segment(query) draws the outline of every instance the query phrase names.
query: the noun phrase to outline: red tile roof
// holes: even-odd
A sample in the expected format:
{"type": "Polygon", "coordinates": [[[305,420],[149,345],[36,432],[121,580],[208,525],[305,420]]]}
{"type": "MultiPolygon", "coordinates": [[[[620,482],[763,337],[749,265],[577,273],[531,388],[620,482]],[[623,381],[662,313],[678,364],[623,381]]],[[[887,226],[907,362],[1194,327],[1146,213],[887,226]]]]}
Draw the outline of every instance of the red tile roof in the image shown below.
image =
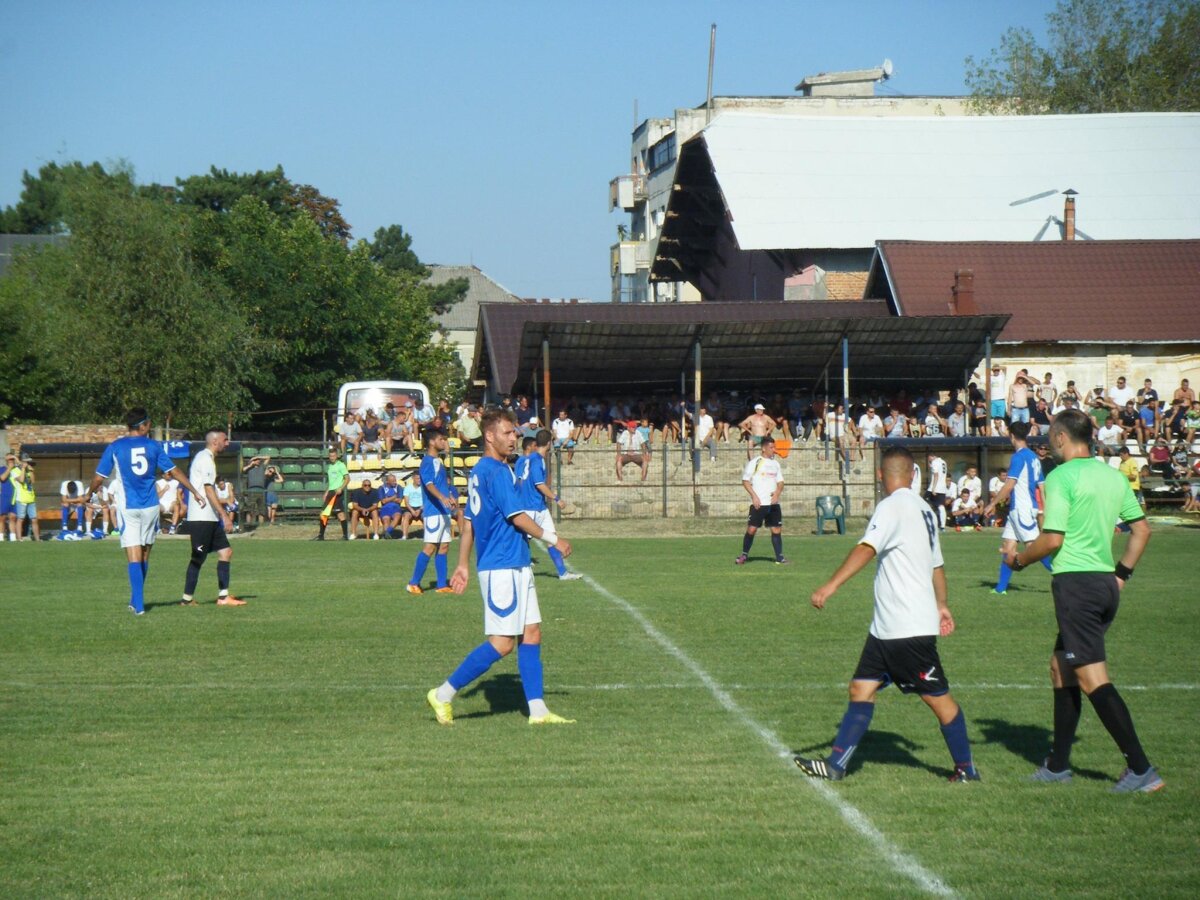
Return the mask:
{"type": "Polygon", "coordinates": [[[998,339],[1002,341],[1055,342],[1200,342],[1200,240],[1141,240],[1075,241],[1037,242],[936,242],[878,241],[866,296],[891,297],[902,316],[946,315],[950,311],[956,269],[971,269],[974,274],[974,296],[978,314],[1011,313],[1011,320],[998,339]]]}

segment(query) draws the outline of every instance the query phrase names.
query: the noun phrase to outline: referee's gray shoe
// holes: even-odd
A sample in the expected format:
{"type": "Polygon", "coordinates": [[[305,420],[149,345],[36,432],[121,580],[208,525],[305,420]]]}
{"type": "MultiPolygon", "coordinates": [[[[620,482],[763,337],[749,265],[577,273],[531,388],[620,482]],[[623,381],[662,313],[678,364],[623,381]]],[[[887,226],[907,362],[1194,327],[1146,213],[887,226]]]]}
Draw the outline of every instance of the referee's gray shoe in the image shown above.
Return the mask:
{"type": "Polygon", "coordinates": [[[845,776],[845,770],[832,765],[822,758],[807,758],[795,755],[794,762],[807,776],[833,781],[841,781],[845,776]]]}
{"type": "Polygon", "coordinates": [[[1070,783],[1072,780],[1072,774],[1070,768],[1059,772],[1052,771],[1048,766],[1049,759],[1047,758],[1043,763],[1033,774],[1028,777],[1028,781],[1040,783],[1070,783]]]}
{"type": "Polygon", "coordinates": [[[1123,793],[1140,792],[1149,793],[1157,791],[1165,786],[1164,782],[1152,766],[1146,772],[1140,775],[1136,774],[1130,769],[1126,769],[1112,790],[1116,793],[1123,793]]]}

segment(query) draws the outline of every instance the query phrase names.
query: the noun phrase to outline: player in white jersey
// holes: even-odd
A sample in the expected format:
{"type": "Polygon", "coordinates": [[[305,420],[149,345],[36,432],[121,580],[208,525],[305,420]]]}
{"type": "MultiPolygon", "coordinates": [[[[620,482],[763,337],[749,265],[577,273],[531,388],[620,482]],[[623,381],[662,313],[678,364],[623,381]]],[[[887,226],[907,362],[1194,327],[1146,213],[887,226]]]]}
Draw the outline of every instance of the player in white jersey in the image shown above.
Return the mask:
{"type": "Polygon", "coordinates": [[[232,550],[227,536],[233,529],[233,515],[221,501],[217,485],[218,479],[214,457],[228,447],[228,437],[223,431],[213,430],[206,434],[205,448],[197,453],[190,466],[190,478],[205,494],[205,504],[188,503],[186,527],[191,541],[191,556],[187,570],[180,606],[197,606],[194,596],[202,566],[210,552],[217,552],[218,606],[228,607],[245,606],[246,602],[229,593],[232,550]]]}
{"type": "Polygon", "coordinates": [[[946,461],[934,452],[930,452],[928,456],[929,479],[927,497],[928,501],[938,518],[938,526],[941,531],[945,530],[946,501],[948,490],[948,469],[946,461]]]}
{"type": "Polygon", "coordinates": [[[879,503],[862,539],[830,579],[812,594],[811,605],[820,610],[839,588],[877,556],[878,563],[874,586],[874,617],[855,672],[849,686],[849,704],[827,759],[796,756],[793,761],[809,776],[832,780],[844,779],[850,759],[869,727],[878,690],[894,682],[903,693],[917,693],[936,715],[955,767],[951,783],[981,780],[974,765],[963,712],[949,692],[949,685],[937,651],[937,635],[946,636],[954,631],[954,621],[947,604],[947,584],[934,514],[911,486],[913,459],[907,448],[893,447],[883,453],[880,476],[887,496],[879,503]]]}
{"type": "Polygon", "coordinates": [[[771,539],[777,565],[789,564],[782,551],[782,515],[779,499],[784,486],[782,467],[776,455],[774,439],[768,435],[761,438],[761,457],[749,461],[743,470],[742,485],[752,499],[741,554],[735,558],[735,564],[742,565],[746,563],[757,530],[765,524],[771,531],[771,539]]]}
{"type": "MultiPolygon", "coordinates": [[[[1031,544],[1040,534],[1038,519],[1040,514],[1039,489],[1044,479],[1038,455],[1026,445],[1030,427],[1029,422],[1014,422],[1010,427],[1009,437],[1015,451],[1008,467],[1005,484],[992,498],[984,510],[984,516],[991,516],[999,504],[1009,500],[1009,510],[1002,535],[1001,553],[1004,557],[1017,552],[1017,543],[1031,544]]],[[[991,593],[1000,596],[1006,595],[1013,571],[1002,558],[997,585],[991,593]]],[[[1044,557],[1041,561],[1047,570],[1052,571],[1050,557],[1044,557]]]]}

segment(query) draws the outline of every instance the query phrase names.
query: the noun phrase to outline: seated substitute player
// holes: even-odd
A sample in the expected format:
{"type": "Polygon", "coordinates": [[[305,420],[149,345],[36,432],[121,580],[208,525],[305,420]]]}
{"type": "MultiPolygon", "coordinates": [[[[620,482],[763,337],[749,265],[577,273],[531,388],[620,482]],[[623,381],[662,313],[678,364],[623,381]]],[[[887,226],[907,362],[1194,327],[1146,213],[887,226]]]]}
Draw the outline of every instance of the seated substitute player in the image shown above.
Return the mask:
{"type": "Polygon", "coordinates": [[[952,783],[981,780],[971,753],[965,716],[949,692],[949,684],[937,651],[937,635],[948,636],[956,627],[947,604],[947,585],[934,513],[910,485],[913,458],[906,448],[892,447],[883,453],[880,476],[886,496],[878,505],[862,539],[830,579],[812,594],[811,603],[819,611],[840,587],[877,556],[874,615],[860,660],[849,686],[849,704],[827,759],[794,757],[796,765],[809,776],[837,781],[845,777],[848,763],[871,723],[877,691],[894,682],[903,693],[917,693],[935,714],[955,766],[952,783]]]}
{"type": "Polygon", "coordinates": [[[564,504],[547,485],[546,459],[551,447],[551,433],[546,430],[540,430],[535,437],[522,439],[523,456],[517,461],[516,474],[520,483],[520,490],[527,503],[527,510],[537,525],[543,529],[549,554],[560,580],[578,580],[583,576],[568,571],[562,556],[553,546],[557,538],[555,524],[549,508],[552,503],[561,508],[564,504]]]}
{"type": "Polygon", "coordinates": [[[765,524],[771,531],[771,538],[776,564],[781,565],[790,562],[783,556],[782,539],[782,513],[779,501],[784,485],[782,466],[776,456],[774,439],[768,435],[762,438],[760,448],[760,458],[749,460],[743,471],[742,486],[750,494],[751,502],[742,551],[734,561],[736,565],[745,565],[757,530],[765,524]]]}
{"type": "Polygon", "coordinates": [[[414,523],[421,523],[423,518],[423,503],[424,497],[419,474],[414,474],[403,490],[404,504],[401,521],[401,540],[407,540],[409,530],[414,523]]]}
{"type": "Polygon", "coordinates": [[[956,532],[961,532],[964,526],[973,527],[977,532],[983,528],[979,523],[979,516],[980,508],[977,500],[973,497],[969,488],[963,488],[953,502],[951,513],[953,518],[956,532]]]}
{"type": "Polygon", "coordinates": [[[1046,481],[1046,507],[1043,533],[1020,553],[1010,550],[1006,562],[1017,571],[1050,554],[1054,555],[1052,589],[1059,632],[1050,662],[1054,701],[1054,727],[1051,754],[1029,780],[1059,784],[1071,781],[1069,758],[1081,711],[1081,688],[1126,760],[1127,767],[1113,789],[1116,793],[1155,792],[1165,784],[1145,755],[1126,704],[1108,677],[1104,638],[1118,611],[1120,593],[1150,540],[1150,528],[1127,480],[1109,465],[1091,455],[1092,424],[1082,412],[1067,409],[1053,420],[1049,437],[1051,451],[1059,463],[1046,481]],[[1130,536],[1120,561],[1113,565],[1112,528],[1118,518],[1129,526],[1130,536]]]}
{"type": "Polygon", "coordinates": [[[369,538],[379,540],[380,522],[379,516],[380,498],[380,493],[373,488],[370,478],[364,478],[359,488],[349,494],[349,499],[351,510],[351,518],[349,540],[355,540],[357,536],[357,528],[360,520],[364,522],[369,538]]]}
{"type": "Polygon", "coordinates": [[[85,515],[86,529],[93,539],[102,539],[106,537],[110,530],[116,531],[114,511],[112,507],[113,499],[112,490],[103,484],[94,494],[91,501],[86,507],[85,515]]]}
{"type": "MultiPolygon", "coordinates": [[[[529,709],[529,725],[571,724],[575,721],[549,712],[544,699],[541,653],[541,618],[530,559],[528,538],[543,539],[547,536],[525,510],[513,472],[506,462],[517,446],[516,416],[506,410],[489,410],[481,422],[484,439],[484,456],[470,472],[466,520],[458,560],[452,581],[454,592],[461,594],[469,584],[469,557],[473,545],[484,604],[484,626],[487,639],[469,653],[444,683],[428,692],[426,699],[440,725],[453,724],[451,701],[457,692],[487,672],[489,668],[517,647],[518,669],[529,709]]],[[[565,558],[571,554],[571,544],[559,537],[554,546],[565,558]]]]}
{"type": "MultiPolygon", "coordinates": [[[[1010,552],[1015,552],[1018,541],[1027,544],[1039,537],[1038,519],[1040,508],[1037,491],[1044,480],[1038,455],[1026,445],[1030,425],[1026,422],[1014,422],[1010,429],[1010,441],[1015,451],[1008,467],[1005,483],[984,509],[985,517],[993,515],[998,507],[1007,500],[1010,507],[1002,534],[1001,559],[998,583],[991,593],[998,596],[1005,596],[1012,576],[1012,570],[1006,560],[1010,552]]],[[[1043,558],[1042,563],[1048,571],[1053,571],[1049,558],[1043,558]]]]}
{"type": "Polygon", "coordinates": [[[84,502],[84,486],[80,480],[67,480],[62,482],[60,489],[61,507],[61,529],[58,540],[81,540],[84,532],[85,511],[89,504],[84,502]],[[76,528],[73,533],[69,527],[70,515],[74,513],[76,521],[76,528]]]}
{"type": "Polygon", "coordinates": [[[451,537],[451,517],[457,506],[457,500],[451,496],[447,471],[440,458],[448,451],[448,438],[444,432],[428,428],[425,434],[426,453],[419,468],[420,481],[422,486],[422,504],[424,527],[424,544],[416,559],[412,576],[405,589],[411,594],[423,594],[421,582],[431,557],[434,558],[437,577],[436,593],[451,593],[448,581],[448,554],[451,537]]]}
{"type": "Polygon", "coordinates": [[[388,473],[383,484],[379,490],[380,510],[379,508],[380,524],[386,537],[390,539],[395,537],[394,533],[395,529],[400,523],[403,511],[402,507],[403,491],[398,485],[397,476],[393,473],[388,473]]]}

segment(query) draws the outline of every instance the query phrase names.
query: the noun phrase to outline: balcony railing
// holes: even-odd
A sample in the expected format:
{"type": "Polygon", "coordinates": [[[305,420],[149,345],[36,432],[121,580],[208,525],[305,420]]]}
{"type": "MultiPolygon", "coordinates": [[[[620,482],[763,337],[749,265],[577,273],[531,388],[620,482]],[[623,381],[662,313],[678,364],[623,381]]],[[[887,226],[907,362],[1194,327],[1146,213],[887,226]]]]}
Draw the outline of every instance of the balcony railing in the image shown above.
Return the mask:
{"type": "Polygon", "coordinates": [[[626,211],[632,211],[637,204],[645,200],[647,195],[644,176],[637,174],[626,174],[613,179],[610,183],[609,210],[620,208],[626,211]]]}

